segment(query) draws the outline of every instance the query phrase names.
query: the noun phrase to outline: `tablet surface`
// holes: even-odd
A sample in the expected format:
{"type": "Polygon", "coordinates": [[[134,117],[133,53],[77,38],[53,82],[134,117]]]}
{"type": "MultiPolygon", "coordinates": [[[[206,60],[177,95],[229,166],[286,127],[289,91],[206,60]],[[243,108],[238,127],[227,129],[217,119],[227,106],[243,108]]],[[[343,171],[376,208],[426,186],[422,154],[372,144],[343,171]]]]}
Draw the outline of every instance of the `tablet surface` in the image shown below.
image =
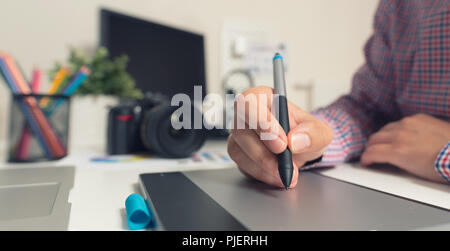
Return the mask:
{"type": "Polygon", "coordinates": [[[288,191],[271,187],[265,184],[245,178],[238,170],[230,169],[207,171],[199,171],[180,173],[144,174],[140,176],[142,186],[157,216],[158,225],[163,229],[170,230],[327,230],[391,230],[440,229],[444,226],[450,226],[450,211],[445,210],[332,179],[312,172],[302,172],[298,186],[288,191]]]}

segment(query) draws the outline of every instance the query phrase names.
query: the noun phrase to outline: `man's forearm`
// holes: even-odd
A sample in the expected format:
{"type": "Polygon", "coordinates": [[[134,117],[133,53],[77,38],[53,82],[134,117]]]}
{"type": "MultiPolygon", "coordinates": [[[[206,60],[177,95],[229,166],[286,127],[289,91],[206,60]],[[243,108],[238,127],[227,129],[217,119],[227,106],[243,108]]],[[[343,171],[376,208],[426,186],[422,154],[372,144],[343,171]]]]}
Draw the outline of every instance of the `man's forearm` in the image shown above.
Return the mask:
{"type": "Polygon", "coordinates": [[[313,112],[313,115],[329,124],[334,133],[334,137],[324,153],[321,161],[313,164],[304,166],[302,169],[307,169],[316,167],[333,166],[359,157],[364,149],[364,147],[369,135],[375,130],[381,126],[383,122],[373,121],[371,116],[355,101],[348,96],[344,96],[329,106],[324,108],[319,109],[313,112]]]}

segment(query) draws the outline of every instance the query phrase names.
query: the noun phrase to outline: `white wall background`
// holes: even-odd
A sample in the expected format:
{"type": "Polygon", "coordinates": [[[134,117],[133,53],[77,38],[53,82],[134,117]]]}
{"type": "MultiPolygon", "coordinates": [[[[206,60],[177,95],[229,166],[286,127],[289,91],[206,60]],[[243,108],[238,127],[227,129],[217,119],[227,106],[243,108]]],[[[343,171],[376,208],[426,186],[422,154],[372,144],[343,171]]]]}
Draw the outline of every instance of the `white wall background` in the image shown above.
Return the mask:
{"type": "MultiPolygon", "coordinates": [[[[66,59],[69,45],[91,48],[98,44],[98,11],[100,7],[106,7],[140,17],[201,33],[206,36],[207,70],[208,87],[210,92],[220,92],[220,64],[221,28],[224,20],[232,18],[254,21],[263,20],[272,22],[279,40],[286,42],[289,47],[290,71],[287,77],[289,84],[311,80],[315,82],[315,106],[327,104],[340,95],[348,91],[352,75],[363,60],[362,47],[370,34],[373,16],[378,0],[220,0],[36,0],[0,0],[0,49],[13,55],[20,63],[25,72],[30,73],[35,64],[45,70],[50,68],[55,60],[62,61],[66,59]]],[[[9,94],[4,84],[0,84],[0,140],[5,138],[6,132],[9,94]]]]}

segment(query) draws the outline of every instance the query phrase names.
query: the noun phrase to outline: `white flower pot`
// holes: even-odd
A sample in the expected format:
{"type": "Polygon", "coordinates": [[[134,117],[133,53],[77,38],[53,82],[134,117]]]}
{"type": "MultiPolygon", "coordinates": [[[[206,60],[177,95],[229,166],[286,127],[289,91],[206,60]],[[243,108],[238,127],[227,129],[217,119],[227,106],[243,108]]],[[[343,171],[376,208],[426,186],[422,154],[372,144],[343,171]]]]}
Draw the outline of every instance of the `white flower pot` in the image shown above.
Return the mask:
{"type": "Polygon", "coordinates": [[[119,100],[117,97],[101,95],[97,96],[91,95],[85,96],[74,96],[71,100],[70,122],[69,149],[70,153],[78,151],[85,151],[86,148],[98,150],[106,152],[107,120],[109,108],[118,104],[119,100]]]}

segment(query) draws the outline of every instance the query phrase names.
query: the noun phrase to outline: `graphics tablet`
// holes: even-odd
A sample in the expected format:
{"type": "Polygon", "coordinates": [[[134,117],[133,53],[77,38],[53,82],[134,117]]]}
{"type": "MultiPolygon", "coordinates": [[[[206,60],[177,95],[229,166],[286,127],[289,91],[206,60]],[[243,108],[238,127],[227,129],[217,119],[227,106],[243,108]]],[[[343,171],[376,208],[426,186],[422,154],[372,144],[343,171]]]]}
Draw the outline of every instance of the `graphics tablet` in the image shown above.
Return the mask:
{"type": "Polygon", "coordinates": [[[274,188],[260,182],[248,179],[240,173],[237,168],[223,170],[146,174],[140,175],[140,181],[143,192],[155,215],[156,230],[225,230],[229,231],[250,230],[387,230],[450,229],[450,211],[412,201],[325,177],[313,172],[301,172],[300,180],[296,188],[287,191],[283,189],[274,188]]]}

